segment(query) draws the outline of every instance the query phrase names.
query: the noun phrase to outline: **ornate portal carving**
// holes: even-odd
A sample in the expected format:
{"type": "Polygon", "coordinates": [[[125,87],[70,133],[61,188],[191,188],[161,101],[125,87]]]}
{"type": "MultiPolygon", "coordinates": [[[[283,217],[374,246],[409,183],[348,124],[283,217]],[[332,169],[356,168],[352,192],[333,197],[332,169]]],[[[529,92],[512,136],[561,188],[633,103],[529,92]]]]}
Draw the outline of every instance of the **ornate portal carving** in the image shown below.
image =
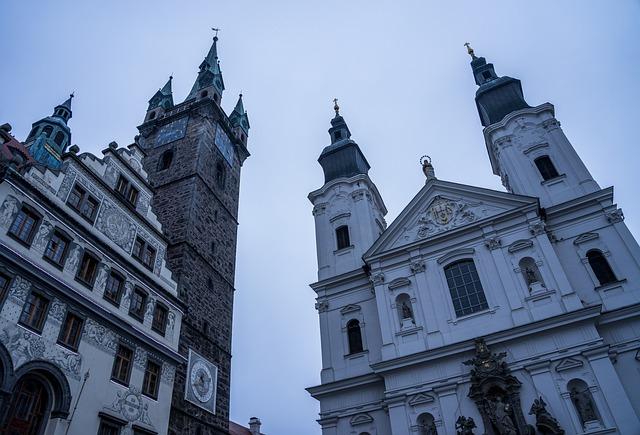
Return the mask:
{"type": "Polygon", "coordinates": [[[541,396],[539,399],[535,399],[530,410],[529,415],[535,415],[536,419],[536,427],[542,434],[557,435],[563,435],[565,432],[560,426],[557,420],[549,414],[549,413],[546,409],[546,404],[541,396]]]}
{"type": "Polygon", "coordinates": [[[510,373],[507,363],[503,360],[506,356],[505,352],[497,354],[491,352],[482,338],[475,340],[475,350],[476,354],[474,358],[463,363],[471,367],[471,385],[468,396],[475,402],[482,417],[486,435],[532,435],[536,430],[525,422],[520,401],[519,392],[521,385],[520,381],[510,373]]]}
{"type": "Polygon", "coordinates": [[[478,218],[475,212],[469,208],[469,204],[461,201],[456,201],[446,198],[437,195],[429,207],[420,218],[418,221],[418,230],[417,234],[418,238],[424,238],[432,234],[458,226],[474,222],[478,218]]]}
{"type": "Polygon", "coordinates": [[[459,416],[456,422],[455,427],[457,435],[473,435],[473,429],[477,427],[473,419],[474,418],[469,417],[459,416]]]}

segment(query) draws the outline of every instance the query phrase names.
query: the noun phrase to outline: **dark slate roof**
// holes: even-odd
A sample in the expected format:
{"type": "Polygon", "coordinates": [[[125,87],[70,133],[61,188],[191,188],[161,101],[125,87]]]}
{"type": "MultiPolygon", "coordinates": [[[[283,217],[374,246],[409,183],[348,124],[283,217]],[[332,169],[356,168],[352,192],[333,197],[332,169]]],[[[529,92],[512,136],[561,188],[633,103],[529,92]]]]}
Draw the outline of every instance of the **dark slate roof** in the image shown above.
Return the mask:
{"type": "Polygon", "coordinates": [[[501,121],[505,116],[514,111],[530,107],[524,99],[522,88],[520,80],[505,76],[495,79],[480,86],[476,92],[476,103],[482,123],[485,126],[501,121]]]}
{"type": "Polygon", "coordinates": [[[351,134],[347,125],[342,116],[339,115],[336,108],[336,115],[331,121],[332,126],[329,130],[332,143],[323,150],[318,160],[324,171],[325,179],[326,183],[338,178],[348,178],[358,174],[367,174],[370,166],[356,142],[350,139],[351,134]]]}

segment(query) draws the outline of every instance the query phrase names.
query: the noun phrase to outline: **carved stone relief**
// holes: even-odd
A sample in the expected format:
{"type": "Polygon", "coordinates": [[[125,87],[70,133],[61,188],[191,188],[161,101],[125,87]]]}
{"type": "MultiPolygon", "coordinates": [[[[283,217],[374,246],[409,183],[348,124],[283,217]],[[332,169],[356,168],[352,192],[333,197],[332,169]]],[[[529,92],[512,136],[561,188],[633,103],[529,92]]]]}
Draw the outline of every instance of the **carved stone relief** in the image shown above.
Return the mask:
{"type": "Polygon", "coordinates": [[[43,220],[39,227],[36,235],[32,244],[32,248],[38,252],[44,253],[46,247],[53,231],[54,226],[48,220],[43,220]]]}
{"type": "Polygon", "coordinates": [[[57,366],[70,377],[79,380],[82,361],[82,357],[78,354],[67,351],[57,346],[47,346],[44,339],[40,336],[16,325],[10,326],[3,330],[0,338],[11,354],[14,364],[16,368],[29,361],[39,359],[48,360],[57,366]]]}
{"type": "Polygon", "coordinates": [[[166,383],[164,384],[172,385],[174,381],[175,375],[175,366],[165,363],[162,364],[161,375],[161,382],[166,383]]]}
{"type": "Polygon", "coordinates": [[[69,167],[68,167],[64,178],[58,191],[57,195],[62,201],[66,201],[68,195],[72,187],[76,177],[76,171],[69,167]]]}
{"type": "Polygon", "coordinates": [[[83,338],[90,344],[114,356],[118,345],[118,339],[117,334],[91,319],[87,319],[84,329],[83,338]]]}
{"type": "Polygon", "coordinates": [[[117,207],[109,201],[105,200],[102,205],[100,212],[96,220],[96,228],[107,236],[111,240],[124,250],[128,252],[132,249],[136,228],[134,222],[130,219],[117,207]]]}
{"type": "Polygon", "coordinates": [[[111,405],[111,409],[122,415],[123,418],[129,422],[139,421],[143,423],[151,426],[152,424],[148,414],[148,405],[142,395],[140,390],[136,386],[132,386],[126,391],[118,391],[116,397],[111,405]]]}
{"type": "Polygon", "coordinates": [[[11,195],[8,195],[0,208],[0,226],[4,229],[8,229],[14,218],[14,217],[18,210],[20,202],[19,203],[18,199],[11,195]]]}
{"type": "Polygon", "coordinates": [[[83,251],[81,246],[77,244],[72,242],[70,246],[69,254],[64,267],[64,271],[72,274],[77,271],[81,256],[83,251]]]}
{"type": "Polygon", "coordinates": [[[11,300],[18,304],[22,304],[25,300],[27,295],[30,291],[31,285],[30,281],[27,280],[18,275],[14,279],[11,287],[9,291],[9,296],[11,300]]]}
{"type": "Polygon", "coordinates": [[[49,316],[59,322],[63,322],[66,312],[67,308],[65,304],[58,299],[54,299],[51,305],[49,312],[49,316]]]}

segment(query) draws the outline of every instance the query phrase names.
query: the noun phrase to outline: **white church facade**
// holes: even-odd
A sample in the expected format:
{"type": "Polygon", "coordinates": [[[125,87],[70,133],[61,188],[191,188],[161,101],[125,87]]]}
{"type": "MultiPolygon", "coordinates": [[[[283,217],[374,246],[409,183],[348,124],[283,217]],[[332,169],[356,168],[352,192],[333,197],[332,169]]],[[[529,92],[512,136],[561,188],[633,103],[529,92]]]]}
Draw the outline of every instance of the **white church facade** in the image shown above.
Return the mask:
{"type": "Polygon", "coordinates": [[[316,226],[318,281],[311,286],[317,294],[322,350],[321,384],[307,389],[320,403],[320,423],[323,435],[544,434],[639,434],[640,426],[640,247],[624,223],[623,211],[614,203],[613,188],[600,188],[555,120],[553,105],[546,103],[532,108],[524,101],[520,80],[495,75],[494,66],[468,48],[477,88],[476,101],[493,172],[501,177],[506,193],[437,179],[428,159],[423,162],[426,184],[389,227],[384,220],[387,210],[375,185],[367,174],[369,165],[336,107],[336,117],[331,122],[331,143],[318,158],[325,175],[325,185],[309,194],[316,226]]]}

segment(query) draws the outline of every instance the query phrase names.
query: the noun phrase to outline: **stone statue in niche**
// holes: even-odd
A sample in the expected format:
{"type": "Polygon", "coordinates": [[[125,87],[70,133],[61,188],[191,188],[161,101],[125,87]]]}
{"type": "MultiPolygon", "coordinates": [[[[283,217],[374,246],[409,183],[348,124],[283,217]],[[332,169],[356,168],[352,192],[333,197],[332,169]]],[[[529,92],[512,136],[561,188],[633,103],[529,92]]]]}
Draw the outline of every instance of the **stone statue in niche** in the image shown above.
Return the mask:
{"type": "Polygon", "coordinates": [[[525,274],[527,285],[530,285],[536,282],[538,282],[535,271],[531,268],[527,267],[524,272],[525,274]]]}
{"type": "Polygon", "coordinates": [[[413,314],[411,308],[406,301],[403,301],[401,306],[402,314],[403,319],[413,319],[413,314]]]}
{"type": "Polygon", "coordinates": [[[583,425],[587,422],[599,420],[592,397],[587,391],[578,389],[580,388],[575,385],[571,387],[570,393],[570,397],[577,411],[583,425]]]}
{"type": "Polygon", "coordinates": [[[456,431],[456,435],[474,435],[473,429],[477,427],[473,419],[474,418],[469,417],[459,416],[456,422],[455,427],[456,431]]]}
{"type": "Polygon", "coordinates": [[[536,426],[539,432],[543,434],[556,435],[564,435],[565,431],[560,426],[557,420],[549,414],[549,413],[546,409],[546,404],[541,396],[539,399],[535,399],[530,410],[529,415],[535,415],[536,419],[536,426]]]}
{"type": "Polygon", "coordinates": [[[501,397],[497,396],[492,400],[485,401],[486,411],[490,420],[499,435],[517,435],[518,433],[515,425],[511,417],[512,409],[508,403],[504,403],[501,397]]]}

